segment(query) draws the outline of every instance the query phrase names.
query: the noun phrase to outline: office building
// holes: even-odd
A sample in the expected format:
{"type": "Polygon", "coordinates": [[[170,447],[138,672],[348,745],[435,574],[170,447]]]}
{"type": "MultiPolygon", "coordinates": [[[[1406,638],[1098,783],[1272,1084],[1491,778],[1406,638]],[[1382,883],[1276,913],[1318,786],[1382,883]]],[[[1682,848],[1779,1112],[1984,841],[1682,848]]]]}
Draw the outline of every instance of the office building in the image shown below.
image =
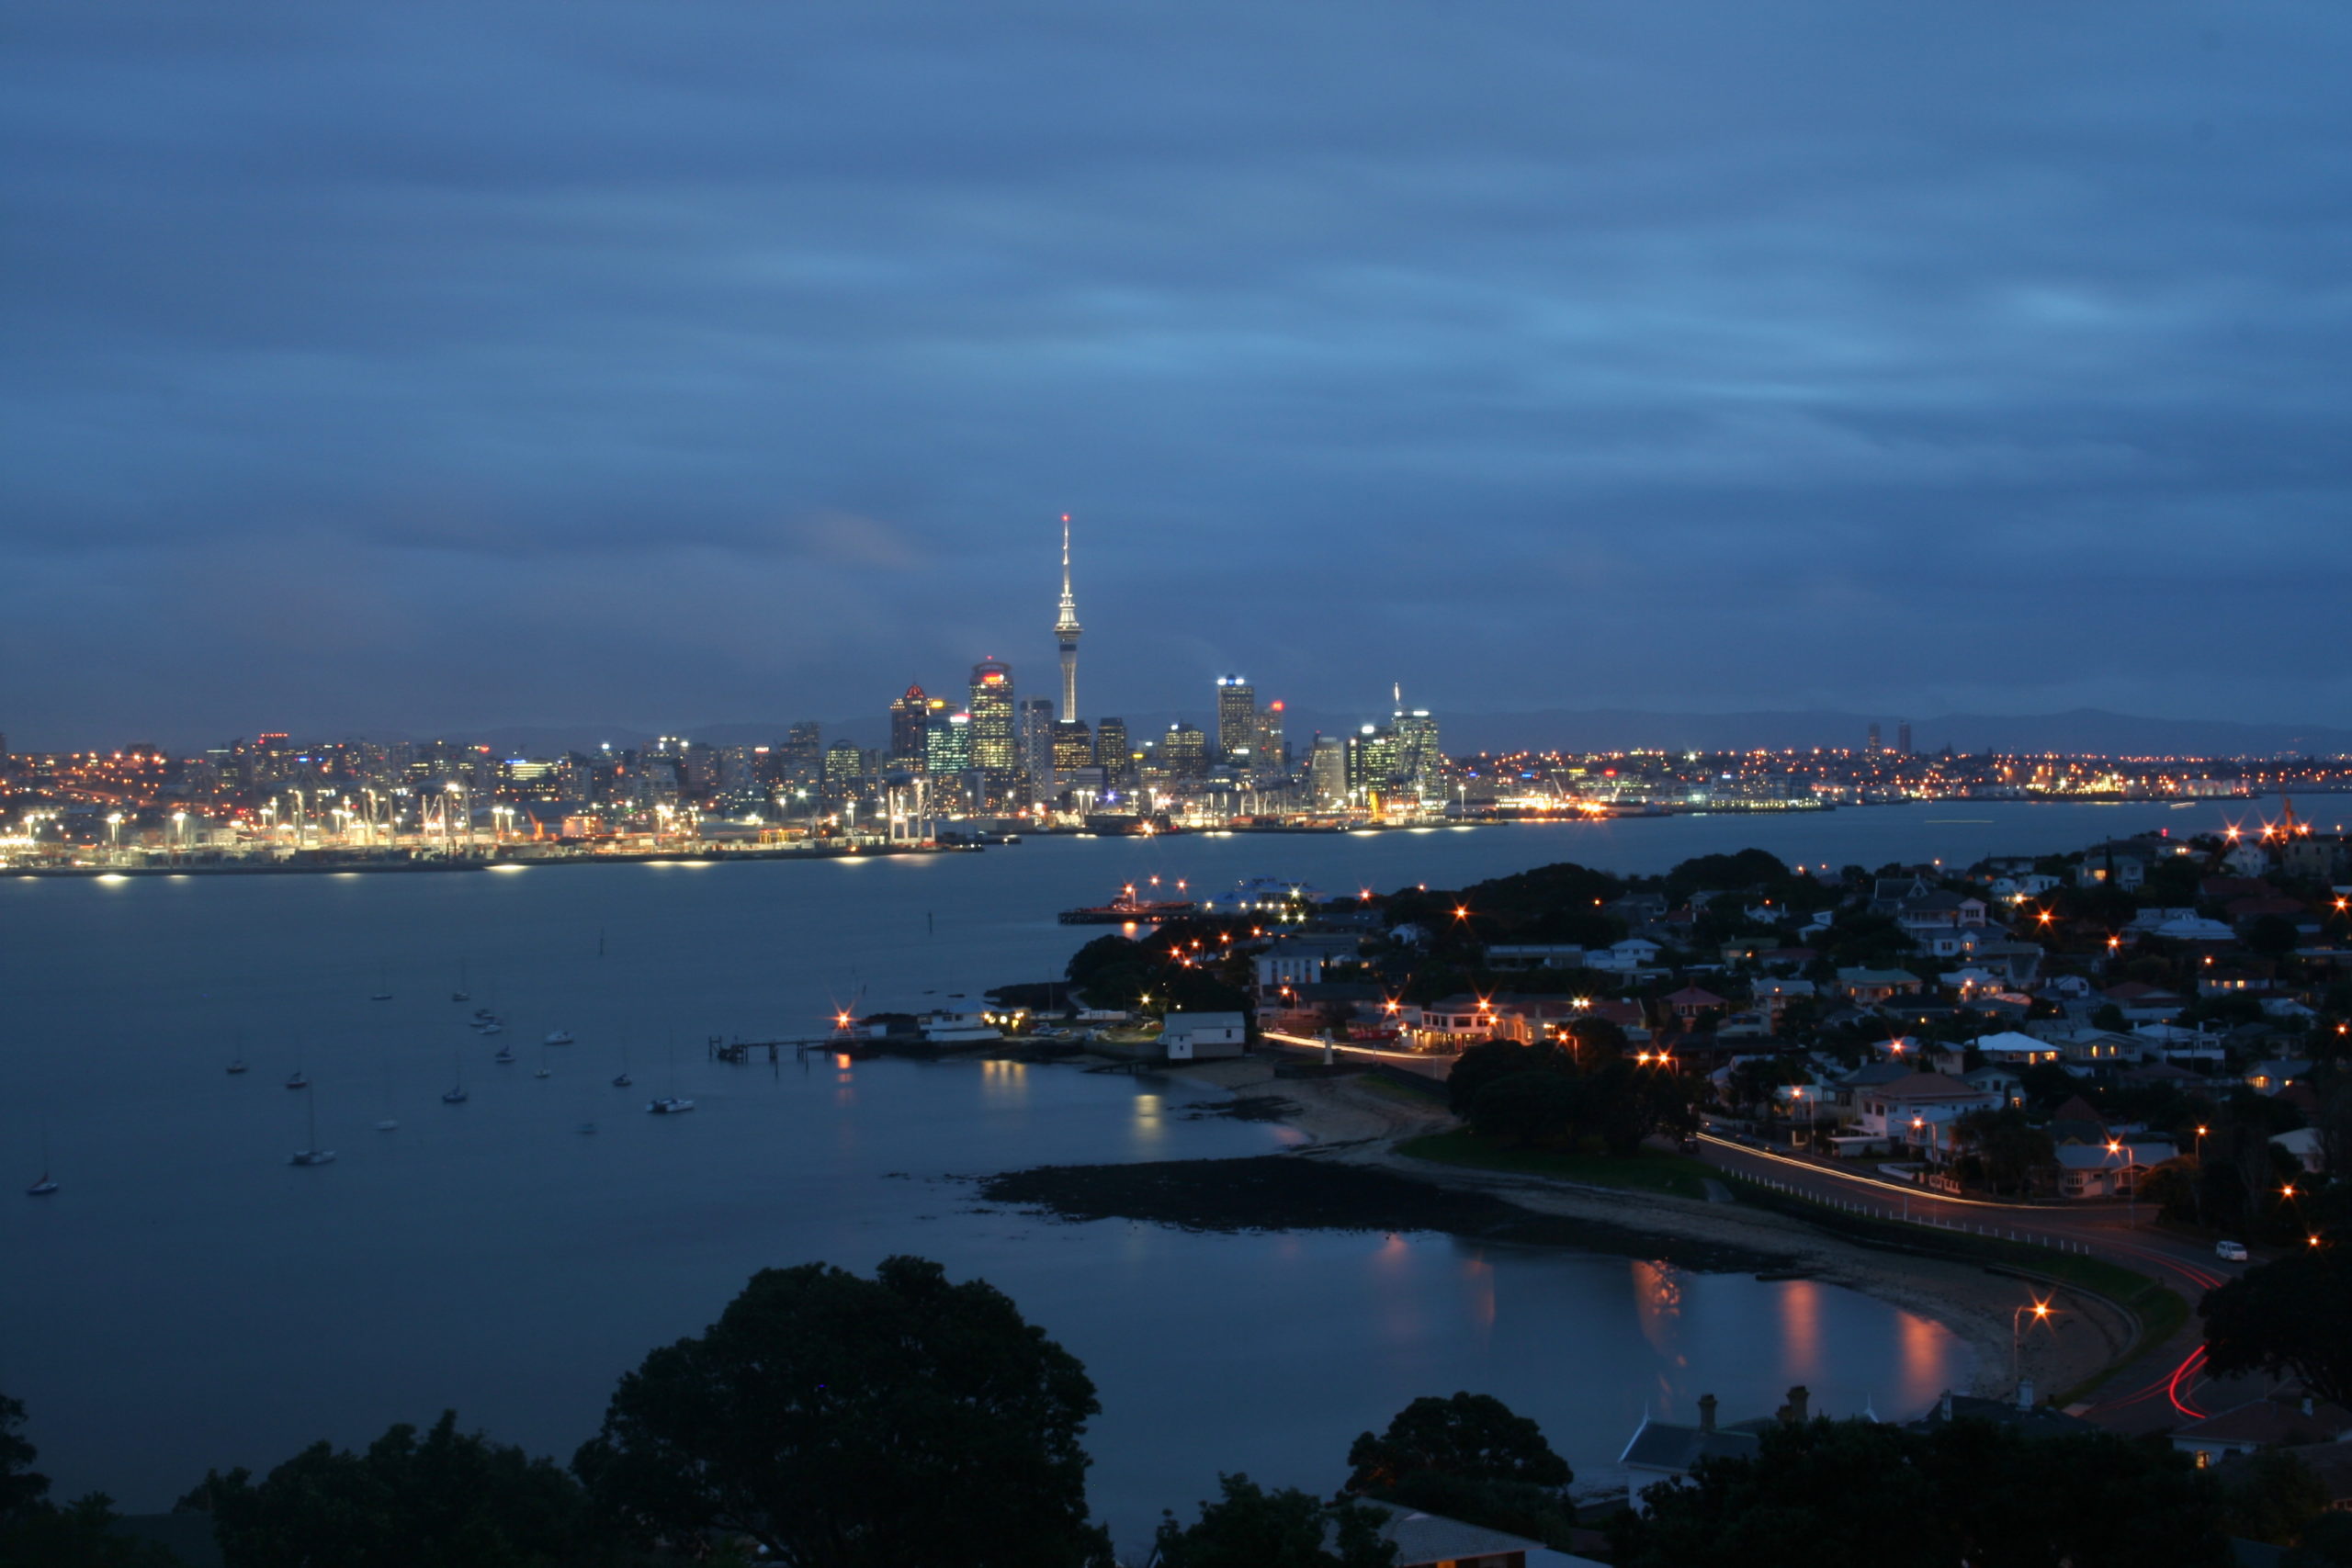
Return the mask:
{"type": "Polygon", "coordinates": [[[1084,722],[1065,719],[1054,723],[1052,732],[1052,762],[1057,774],[1065,776],[1077,770],[1091,767],[1094,764],[1095,744],[1091,729],[1084,722]]]}
{"type": "Polygon", "coordinates": [[[1276,698],[1260,711],[1257,716],[1257,738],[1253,745],[1252,765],[1261,779],[1287,773],[1289,762],[1284,727],[1285,702],[1276,698]]]}
{"type": "Polygon", "coordinates": [[[1094,761],[1103,772],[1107,787],[1116,790],[1130,789],[1133,785],[1136,772],[1127,728],[1122,716],[1104,716],[1096,727],[1093,746],[1094,761]]]}
{"type": "Polygon", "coordinates": [[[1348,741],[1347,784],[1351,793],[1360,798],[1372,793],[1388,790],[1398,771],[1398,739],[1393,730],[1367,723],[1348,741]]]}
{"type": "Polygon", "coordinates": [[[864,755],[854,743],[844,739],[835,741],[824,753],[822,791],[826,800],[837,803],[857,798],[862,795],[865,776],[864,755]]]}
{"type": "Polygon", "coordinates": [[[1315,808],[1327,810],[1341,808],[1347,805],[1350,792],[1349,781],[1350,750],[1340,739],[1318,735],[1313,741],[1307,766],[1308,786],[1315,808]]]}
{"type": "Polygon", "coordinates": [[[925,753],[925,729],[931,716],[931,702],[919,683],[911,683],[905,693],[889,705],[889,761],[894,766],[922,768],[925,753]]]}
{"type": "Polygon", "coordinates": [[[1866,748],[1866,754],[1874,757],[1882,750],[1882,735],[1881,725],[1876,721],[1871,721],[1868,727],[1866,748]]]}
{"type": "Polygon", "coordinates": [[[1912,726],[1909,720],[1905,719],[1898,722],[1896,749],[1899,755],[1909,758],[1913,753],[1912,726]]]}
{"type": "Polygon", "coordinates": [[[1014,720],[1014,692],[1012,670],[1003,661],[988,658],[973,666],[970,682],[970,765],[1010,779],[1018,764],[1014,720]]]}
{"type": "Polygon", "coordinates": [[[1438,723],[1427,710],[1400,710],[1395,714],[1392,726],[1396,739],[1395,778],[1407,784],[1421,800],[1442,799],[1444,792],[1444,761],[1440,745],[1438,723]]]}
{"type": "Polygon", "coordinates": [[[1245,764],[1254,755],[1258,736],[1258,716],[1254,686],[1236,673],[1216,679],[1216,760],[1245,764]]]}
{"type": "Polygon", "coordinates": [[[925,771],[936,779],[953,779],[973,766],[972,719],[968,713],[954,713],[933,718],[926,726],[925,771]]]}
{"type": "Polygon", "coordinates": [[[1159,761],[1175,779],[1196,779],[1205,776],[1209,761],[1207,735],[1198,728],[1188,724],[1178,723],[1171,726],[1160,741],[1159,761]]]}

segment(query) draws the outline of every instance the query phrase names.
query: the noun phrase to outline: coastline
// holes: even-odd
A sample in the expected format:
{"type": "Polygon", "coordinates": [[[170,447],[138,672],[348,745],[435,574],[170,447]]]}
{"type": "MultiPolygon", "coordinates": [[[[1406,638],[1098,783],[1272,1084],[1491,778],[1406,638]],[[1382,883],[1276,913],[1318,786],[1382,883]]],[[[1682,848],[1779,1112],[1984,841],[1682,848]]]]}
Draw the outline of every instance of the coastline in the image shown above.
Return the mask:
{"type": "Polygon", "coordinates": [[[1940,1325],[1971,1350],[1968,1393],[2008,1397],[2013,1309],[2038,1294],[2055,1307],[2055,1329],[2026,1346],[2019,1369],[2043,1394],[2079,1386],[2122,1360],[2133,1348],[2135,1324],[2115,1304],[2067,1286],[2044,1286],[1982,1265],[1877,1248],[1833,1235],[1795,1218],[1746,1205],[1436,1164],[1397,1153],[1399,1142],[1454,1124],[1449,1112],[1363,1074],[1285,1077],[1267,1057],[1251,1056],[1159,1074],[1225,1089],[1231,1111],[1206,1111],[1280,1122],[1301,1138],[1293,1149],[1249,1161],[1196,1161],[1140,1168],[1053,1168],[1003,1174],[982,1185],[989,1201],[1035,1205],[1069,1221],[1118,1216],[1200,1228],[1383,1228],[1376,1214],[1394,1204],[1402,1228],[1435,1228],[1514,1245],[1563,1247],[1651,1257],[1677,1267],[1806,1279],[1854,1291],[1940,1325]],[[1324,1167],[1330,1180],[1300,1178],[1278,1183],[1241,1168],[1284,1162],[1324,1167]],[[1361,1191],[1345,1195],[1343,1170],[1363,1178],[1361,1191]],[[1418,1195],[1391,1185],[1401,1180],[1425,1190],[1418,1195]]]}

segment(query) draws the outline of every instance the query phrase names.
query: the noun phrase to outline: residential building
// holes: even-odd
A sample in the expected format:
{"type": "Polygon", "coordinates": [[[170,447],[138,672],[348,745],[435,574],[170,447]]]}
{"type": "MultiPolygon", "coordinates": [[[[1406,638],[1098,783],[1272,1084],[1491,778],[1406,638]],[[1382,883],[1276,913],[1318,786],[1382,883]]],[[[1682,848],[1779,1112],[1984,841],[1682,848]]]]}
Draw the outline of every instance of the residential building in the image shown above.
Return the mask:
{"type": "Polygon", "coordinates": [[[1170,1062],[1217,1059],[1242,1055],[1247,1046],[1246,1020],[1241,1012],[1168,1013],[1164,1018],[1160,1041],[1170,1062]]]}

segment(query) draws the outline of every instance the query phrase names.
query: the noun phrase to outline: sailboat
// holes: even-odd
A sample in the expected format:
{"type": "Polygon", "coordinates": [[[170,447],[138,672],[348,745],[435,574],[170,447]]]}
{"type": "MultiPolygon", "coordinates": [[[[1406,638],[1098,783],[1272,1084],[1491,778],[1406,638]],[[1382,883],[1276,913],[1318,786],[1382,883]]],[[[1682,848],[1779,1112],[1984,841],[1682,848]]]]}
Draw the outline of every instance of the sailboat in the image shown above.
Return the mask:
{"type": "Polygon", "coordinates": [[[628,1069],[625,1047],[621,1053],[620,1070],[611,1080],[613,1087],[621,1088],[632,1087],[633,1079],[628,1069]]]}
{"type": "Polygon", "coordinates": [[[546,1035],[543,1043],[554,1046],[571,1045],[575,1043],[574,1037],[568,1032],[560,1029],[546,1035]]]}
{"type": "Polygon", "coordinates": [[[333,1162],[336,1157],[336,1151],[320,1148],[316,1130],[316,1098],[312,1097],[307,1103],[309,1117],[309,1134],[308,1147],[291,1154],[288,1164],[300,1167],[320,1166],[333,1162]]]}
{"type": "Polygon", "coordinates": [[[501,1065],[511,1065],[515,1059],[511,1047],[503,1045],[493,1056],[493,1061],[501,1065]]]}
{"type": "Polygon", "coordinates": [[[244,1074],[249,1070],[248,1066],[243,1058],[239,1057],[232,1061],[225,1069],[230,1076],[237,1076],[244,1074]]]}
{"type": "Polygon", "coordinates": [[[440,1096],[444,1103],[452,1105],[464,1103],[469,1097],[462,1084],[462,1069],[461,1061],[458,1064],[456,1080],[452,1088],[440,1096]]]}
{"type": "Polygon", "coordinates": [[[379,963],[379,983],[378,990],[370,995],[369,999],[373,1001],[381,1002],[392,999],[392,994],[389,987],[388,965],[379,963]]]}
{"type": "Polygon", "coordinates": [[[688,1112],[695,1108],[694,1099],[678,1096],[675,1092],[674,1046],[670,1055],[670,1094],[657,1098],[649,1102],[647,1108],[649,1113],[660,1115],[672,1115],[688,1112]]]}
{"type": "Polygon", "coordinates": [[[297,1067],[285,1081],[285,1087],[290,1090],[298,1090],[308,1089],[311,1086],[311,1081],[304,1073],[298,1058],[297,1067]]]}
{"type": "Polygon", "coordinates": [[[461,958],[460,978],[458,985],[451,994],[450,998],[453,1002],[464,1002],[471,999],[469,987],[468,962],[461,958]]]}
{"type": "Polygon", "coordinates": [[[39,1197],[54,1194],[60,1188],[50,1173],[49,1145],[46,1134],[43,1136],[43,1171],[40,1178],[26,1190],[28,1196],[39,1197]]]}
{"type": "Polygon", "coordinates": [[[545,1079],[551,1076],[551,1069],[547,1066],[546,1055],[546,1046],[541,1047],[539,1066],[535,1069],[534,1075],[536,1078],[545,1079]]]}
{"type": "MultiPolygon", "coordinates": [[[[398,1130],[399,1121],[388,1114],[375,1122],[375,1131],[387,1132],[398,1130]]],[[[390,1110],[393,1102],[392,1069],[388,1062],[386,1072],[386,1109],[390,1110]]]]}

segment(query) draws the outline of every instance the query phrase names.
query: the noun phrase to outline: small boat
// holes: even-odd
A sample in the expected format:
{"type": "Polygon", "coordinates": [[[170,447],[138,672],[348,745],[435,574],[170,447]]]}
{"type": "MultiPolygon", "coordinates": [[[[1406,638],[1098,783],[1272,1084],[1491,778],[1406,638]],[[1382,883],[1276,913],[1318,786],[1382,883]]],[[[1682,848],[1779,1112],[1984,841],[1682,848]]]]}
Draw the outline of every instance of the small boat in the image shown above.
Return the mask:
{"type": "Polygon", "coordinates": [[[249,1069],[248,1065],[240,1057],[229,1064],[225,1070],[231,1076],[237,1076],[245,1074],[249,1069]]]}
{"type": "Polygon", "coordinates": [[[598,1124],[592,1121],[579,1123],[576,1130],[580,1134],[594,1134],[599,1131],[598,1124]]]}
{"type": "Polygon", "coordinates": [[[375,1130],[381,1132],[388,1132],[397,1130],[400,1124],[397,1119],[390,1118],[384,1118],[375,1122],[375,1130]]]}
{"type": "Polygon", "coordinates": [[[545,1079],[551,1077],[551,1070],[543,1066],[534,1070],[534,1078],[545,1079]]]}
{"type": "Polygon", "coordinates": [[[316,1097],[308,1101],[309,1123],[309,1146],[291,1155],[288,1161],[290,1165],[300,1167],[322,1166],[334,1161],[336,1155],[334,1150],[321,1149],[316,1132],[316,1097]]]}
{"type": "Polygon", "coordinates": [[[511,1047],[502,1046],[492,1058],[494,1062],[503,1065],[511,1065],[515,1058],[511,1047]]]}
{"type": "Polygon", "coordinates": [[[43,1175],[26,1190],[28,1196],[38,1197],[54,1194],[59,1189],[59,1185],[45,1170],[43,1175]]]}
{"type": "Polygon", "coordinates": [[[494,1016],[492,1011],[488,1006],[475,1009],[474,1017],[484,1021],[492,1020],[494,1016]]]}
{"type": "Polygon", "coordinates": [[[481,1032],[486,1037],[503,1032],[503,1026],[495,1022],[492,1022],[481,1026],[481,1032]]]}
{"type": "Polygon", "coordinates": [[[287,1089],[295,1090],[308,1089],[311,1086],[311,1081],[299,1067],[285,1082],[287,1089]]]}
{"type": "Polygon", "coordinates": [[[552,1046],[569,1045],[575,1043],[574,1037],[569,1032],[560,1030],[549,1032],[544,1039],[544,1043],[552,1046]]]}
{"type": "Polygon", "coordinates": [[[454,1002],[464,1002],[471,999],[469,992],[460,989],[452,991],[449,998],[454,1002]]]}
{"type": "Polygon", "coordinates": [[[469,989],[469,962],[461,958],[460,979],[457,986],[450,994],[450,999],[454,1002],[464,1002],[471,999],[469,989]]]}
{"type": "Polygon", "coordinates": [[[695,1107],[693,1099],[674,1096],[668,1096],[656,1099],[649,1102],[647,1109],[650,1113],[660,1115],[673,1115],[690,1111],[695,1107]]]}
{"type": "Polygon", "coordinates": [[[633,1086],[633,1079],[628,1072],[624,1071],[616,1076],[611,1081],[614,1087],[622,1088],[628,1088],[633,1086]]]}
{"type": "Polygon", "coordinates": [[[460,1084],[446,1091],[440,1098],[445,1104],[461,1104],[466,1102],[469,1098],[468,1093],[460,1084]]]}
{"type": "Polygon", "coordinates": [[[378,990],[370,994],[368,1000],[375,1002],[385,1002],[392,999],[392,994],[389,986],[388,966],[379,964],[379,983],[378,990]]]}

